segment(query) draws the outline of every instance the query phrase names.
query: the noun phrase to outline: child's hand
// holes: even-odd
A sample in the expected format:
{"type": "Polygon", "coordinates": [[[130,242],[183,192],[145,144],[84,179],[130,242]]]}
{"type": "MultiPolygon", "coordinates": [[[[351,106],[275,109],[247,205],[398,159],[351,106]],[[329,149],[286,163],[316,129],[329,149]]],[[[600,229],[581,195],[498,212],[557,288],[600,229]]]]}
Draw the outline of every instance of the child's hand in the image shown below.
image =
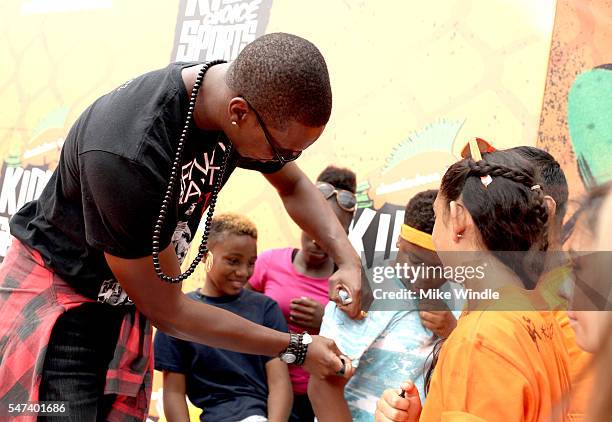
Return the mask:
{"type": "Polygon", "coordinates": [[[419,313],[421,320],[423,326],[431,331],[439,337],[443,339],[447,338],[457,325],[457,321],[445,302],[440,300],[424,300],[419,302],[419,313]]]}
{"type": "Polygon", "coordinates": [[[421,311],[419,314],[421,318],[422,325],[434,333],[439,337],[443,339],[448,337],[457,325],[457,321],[451,311],[421,311]]]}
{"type": "Polygon", "coordinates": [[[306,297],[302,297],[300,298],[295,298],[291,300],[289,316],[292,322],[303,327],[319,330],[321,326],[324,310],[323,306],[318,302],[313,299],[306,297]]]}
{"type": "Polygon", "coordinates": [[[384,391],[380,399],[378,400],[375,415],[375,422],[387,422],[391,421],[404,422],[414,422],[418,421],[422,409],[418,389],[410,380],[401,385],[401,389],[388,389],[384,391]],[[403,390],[405,397],[401,396],[403,390]]]}

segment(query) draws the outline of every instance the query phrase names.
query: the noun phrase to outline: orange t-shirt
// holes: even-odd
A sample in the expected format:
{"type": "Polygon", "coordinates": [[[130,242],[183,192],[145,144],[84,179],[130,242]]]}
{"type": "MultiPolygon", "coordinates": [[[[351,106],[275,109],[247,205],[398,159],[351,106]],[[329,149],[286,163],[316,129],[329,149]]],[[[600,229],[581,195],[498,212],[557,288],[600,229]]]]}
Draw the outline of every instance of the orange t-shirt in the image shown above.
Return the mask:
{"type": "Polygon", "coordinates": [[[550,312],[477,310],[464,313],[459,320],[457,326],[442,347],[421,416],[420,421],[461,421],[482,419],[488,421],[536,421],[565,420],[568,410],[562,400],[569,391],[570,379],[567,355],[558,323],[550,312]],[[557,416],[551,419],[553,410],[557,416]]]}

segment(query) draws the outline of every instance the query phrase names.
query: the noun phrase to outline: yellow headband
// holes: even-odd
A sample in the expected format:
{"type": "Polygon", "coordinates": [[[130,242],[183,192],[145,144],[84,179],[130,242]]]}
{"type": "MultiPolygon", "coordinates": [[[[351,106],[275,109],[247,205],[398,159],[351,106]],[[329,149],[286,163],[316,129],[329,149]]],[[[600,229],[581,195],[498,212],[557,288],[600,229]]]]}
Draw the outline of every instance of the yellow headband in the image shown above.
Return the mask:
{"type": "Polygon", "coordinates": [[[433,251],[435,251],[435,249],[431,235],[422,231],[416,229],[406,224],[402,224],[401,228],[401,232],[400,236],[405,240],[423,248],[433,251]]]}

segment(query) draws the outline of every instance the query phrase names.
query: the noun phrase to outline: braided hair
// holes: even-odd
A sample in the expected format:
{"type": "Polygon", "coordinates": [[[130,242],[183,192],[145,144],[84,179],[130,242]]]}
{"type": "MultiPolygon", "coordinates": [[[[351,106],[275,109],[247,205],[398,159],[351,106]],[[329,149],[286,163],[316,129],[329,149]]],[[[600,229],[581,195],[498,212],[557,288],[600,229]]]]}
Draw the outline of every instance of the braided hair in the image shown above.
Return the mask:
{"type": "Polygon", "coordinates": [[[442,178],[440,192],[447,203],[461,197],[477,228],[484,246],[519,276],[526,289],[533,289],[543,269],[543,260],[538,259],[538,252],[546,251],[548,247],[548,214],[542,190],[538,187],[534,169],[529,162],[513,154],[499,151],[484,155],[484,159],[477,162],[468,158],[453,164],[442,178]],[[492,177],[491,183],[485,186],[480,177],[492,177]],[[512,251],[527,251],[532,253],[512,253],[512,251]]]}

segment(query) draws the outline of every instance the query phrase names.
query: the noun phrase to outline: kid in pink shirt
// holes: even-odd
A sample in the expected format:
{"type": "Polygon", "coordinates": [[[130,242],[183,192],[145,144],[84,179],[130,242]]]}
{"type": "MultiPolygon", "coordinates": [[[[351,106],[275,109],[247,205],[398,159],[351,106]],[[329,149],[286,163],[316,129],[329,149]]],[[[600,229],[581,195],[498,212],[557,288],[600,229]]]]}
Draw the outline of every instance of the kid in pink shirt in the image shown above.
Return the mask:
{"type": "MultiPolygon", "coordinates": [[[[256,261],[254,272],[249,282],[252,289],[263,293],[277,301],[286,319],[290,331],[300,333],[306,331],[312,334],[318,334],[325,306],[328,302],[328,280],[335,270],[335,265],[331,257],[320,248],[306,233],[302,231],[301,240],[301,249],[286,248],[269,250],[261,254],[256,261]]],[[[347,232],[356,206],[355,192],[356,188],[356,180],[355,173],[347,169],[329,166],[317,177],[317,186],[326,199],[347,232]]],[[[291,421],[313,421],[314,415],[307,394],[309,376],[302,368],[291,366],[290,373],[294,394],[294,401],[291,421]]]]}

